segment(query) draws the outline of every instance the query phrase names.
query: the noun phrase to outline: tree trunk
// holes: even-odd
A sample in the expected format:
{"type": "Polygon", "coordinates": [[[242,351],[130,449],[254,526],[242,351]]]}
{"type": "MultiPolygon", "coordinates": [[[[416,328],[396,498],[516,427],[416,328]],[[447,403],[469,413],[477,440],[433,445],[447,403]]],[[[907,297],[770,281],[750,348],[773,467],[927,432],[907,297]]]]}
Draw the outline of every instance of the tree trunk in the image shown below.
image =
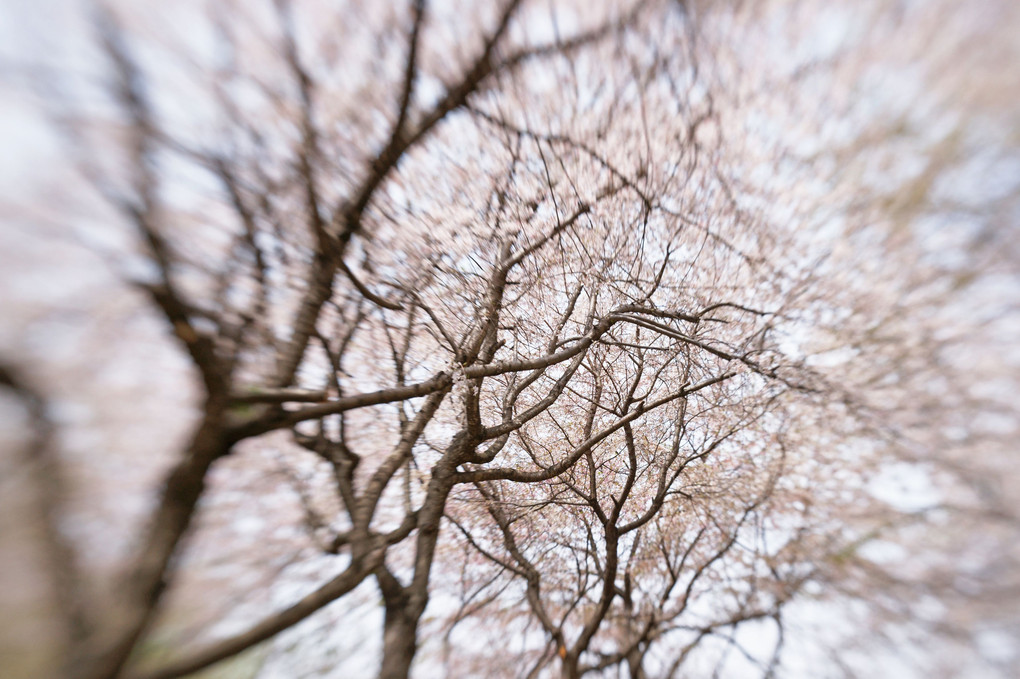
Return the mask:
{"type": "Polygon", "coordinates": [[[646,679],[647,676],[643,669],[643,664],[644,652],[639,648],[634,648],[628,655],[626,660],[627,662],[630,679],[646,679]]]}
{"type": "Polygon", "coordinates": [[[581,675],[579,669],[579,663],[577,658],[568,655],[562,658],[561,673],[562,679],[580,679],[581,675]]]}
{"type": "Polygon", "coordinates": [[[407,679],[416,650],[416,640],[418,621],[419,617],[414,615],[403,607],[392,606],[386,605],[384,625],[383,654],[379,679],[407,679]]]}

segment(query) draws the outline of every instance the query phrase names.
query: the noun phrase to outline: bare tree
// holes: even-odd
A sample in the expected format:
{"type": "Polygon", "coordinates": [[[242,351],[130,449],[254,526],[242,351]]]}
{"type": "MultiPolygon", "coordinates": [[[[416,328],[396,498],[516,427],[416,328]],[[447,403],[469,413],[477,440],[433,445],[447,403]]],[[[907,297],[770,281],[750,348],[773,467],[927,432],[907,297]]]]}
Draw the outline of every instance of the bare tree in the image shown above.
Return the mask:
{"type": "MultiPolygon", "coordinates": [[[[773,84],[751,48],[732,43],[742,25],[796,23],[797,4],[770,3],[754,11],[679,2],[552,3],[519,2],[326,6],[282,0],[242,7],[230,2],[187,8],[206,35],[156,35],[136,7],[96,6],[90,16],[105,79],[71,87],[54,117],[81,176],[113,209],[102,214],[132,228],[135,240],[113,263],[147,299],[188,360],[201,394],[189,440],[161,482],[115,592],[99,607],[84,604],[98,598],[54,519],[62,483],[42,396],[12,371],[0,376],[30,412],[46,542],[65,630],[63,670],[67,677],[168,679],[199,671],[269,640],[371,581],[383,596],[381,678],[408,677],[423,644],[441,635],[466,668],[478,650],[453,642],[459,629],[518,635],[519,647],[486,654],[487,670],[514,676],[673,676],[683,667],[721,673],[734,653],[771,677],[782,667],[786,608],[818,582],[880,605],[866,590],[880,582],[888,593],[920,581],[941,592],[935,577],[889,577],[863,547],[916,525],[917,511],[890,509],[867,485],[893,461],[935,459],[964,495],[987,479],[952,457],[929,454],[944,438],[918,436],[919,398],[944,371],[931,365],[950,344],[927,311],[955,312],[939,285],[953,275],[936,263],[895,268],[896,257],[922,257],[925,249],[896,229],[917,212],[848,173],[855,162],[873,159],[874,142],[800,158],[779,144],[775,121],[752,113],[777,104],[773,84]],[[305,594],[230,636],[177,651],[160,663],[141,657],[181,569],[214,473],[233,458],[269,448],[277,453],[266,483],[295,488],[304,538],[292,556],[330,555],[330,572],[305,594]],[[774,630],[769,654],[743,647],[741,630],[765,622],[774,630]],[[833,161],[831,205],[817,197],[816,167],[833,161]],[[429,622],[425,613],[437,593],[458,599],[429,622]],[[847,268],[874,254],[892,261],[850,275],[847,268]],[[835,214],[846,221],[840,232],[825,221],[835,214]],[[763,154],[776,174],[762,177],[763,154]]],[[[800,71],[782,74],[788,92],[811,94],[813,67],[853,74],[871,62],[838,54],[810,55],[800,71]]],[[[928,189],[953,163],[933,152],[919,182],[928,189]]],[[[887,138],[881,122],[863,121],[857,139],[887,138]]],[[[801,129],[797,140],[809,146],[825,135],[801,129]]],[[[946,410],[977,412],[969,397],[946,410]]],[[[830,103],[843,121],[858,111],[830,103]]]]}

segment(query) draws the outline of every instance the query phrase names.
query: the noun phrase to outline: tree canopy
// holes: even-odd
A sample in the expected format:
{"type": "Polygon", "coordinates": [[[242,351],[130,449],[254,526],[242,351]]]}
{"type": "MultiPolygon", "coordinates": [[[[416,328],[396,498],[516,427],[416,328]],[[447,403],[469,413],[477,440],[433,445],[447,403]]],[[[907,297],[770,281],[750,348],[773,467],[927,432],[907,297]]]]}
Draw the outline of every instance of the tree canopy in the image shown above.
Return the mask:
{"type": "Polygon", "coordinates": [[[13,426],[4,466],[20,474],[3,540],[24,570],[25,596],[0,599],[0,611],[34,611],[26,632],[4,643],[24,658],[14,676],[169,679],[217,667],[244,676],[514,677],[851,676],[883,664],[907,671],[1008,676],[1015,666],[1018,535],[1011,445],[1017,433],[1018,166],[1010,81],[973,76],[1016,51],[1008,36],[1019,15],[1008,3],[675,2],[263,2],[219,1],[157,7],[110,1],[53,20],[68,43],[39,38],[4,86],[40,115],[52,165],[11,200],[7,317],[20,326],[0,345],[0,380],[13,426]]]}

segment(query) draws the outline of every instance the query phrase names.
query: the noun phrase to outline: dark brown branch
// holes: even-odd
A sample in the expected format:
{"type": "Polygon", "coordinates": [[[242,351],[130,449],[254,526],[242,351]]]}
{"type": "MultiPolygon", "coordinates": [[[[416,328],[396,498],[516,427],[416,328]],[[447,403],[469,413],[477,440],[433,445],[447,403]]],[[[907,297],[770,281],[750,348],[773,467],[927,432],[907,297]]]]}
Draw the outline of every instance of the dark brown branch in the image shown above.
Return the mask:
{"type": "Polygon", "coordinates": [[[194,673],[244,651],[295,625],[350,591],[366,579],[381,562],[382,550],[376,550],[361,561],[352,563],[340,574],[286,609],[260,622],[242,634],[213,644],[153,672],[133,675],[131,679],[172,679],[194,673]]]}

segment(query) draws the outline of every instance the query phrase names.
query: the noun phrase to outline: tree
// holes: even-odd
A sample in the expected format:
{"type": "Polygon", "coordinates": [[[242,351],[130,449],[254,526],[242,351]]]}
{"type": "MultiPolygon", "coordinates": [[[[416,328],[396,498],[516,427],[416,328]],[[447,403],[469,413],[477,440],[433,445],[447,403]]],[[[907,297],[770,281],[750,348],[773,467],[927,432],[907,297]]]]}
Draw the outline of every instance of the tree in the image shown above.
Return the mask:
{"type": "MultiPolygon", "coordinates": [[[[514,636],[520,646],[497,655],[495,670],[515,675],[573,677],[625,668],[631,677],[670,675],[738,650],[769,675],[780,668],[785,608],[815,582],[851,588],[877,582],[858,550],[901,525],[867,489],[868,479],[906,448],[912,404],[934,372],[887,348],[882,332],[898,337],[895,347],[917,347],[922,306],[894,299],[922,278],[944,282],[945,273],[919,266],[868,294],[869,282],[842,269],[853,256],[825,250],[839,239],[797,229],[821,220],[819,200],[787,198],[808,186],[801,169],[765,179],[754,175],[756,130],[742,107],[763,94],[742,89],[740,51],[725,52],[725,20],[782,17],[784,3],[753,14],[675,2],[610,3],[596,13],[581,5],[496,2],[463,23],[452,20],[465,8],[416,1],[407,6],[330,8],[277,1],[252,9],[217,3],[200,16],[210,35],[151,42],[137,9],[103,7],[93,13],[106,81],[56,116],[82,175],[132,230],[145,263],[124,274],[147,298],[188,358],[202,394],[190,437],[162,481],[119,589],[100,610],[87,606],[87,581],[73,559],[53,559],[67,618],[65,673],[75,677],[176,677],[207,667],[275,636],[370,581],[380,590],[384,612],[380,677],[407,677],[422,645],[442,633],[467,668],[476,649],[455,640],[458,628],[514,636]],[[304,535],[294,548],[330,554],[330,572],[311,591],[228,637],[181,651],[155,667],[136,660],[177,577],[215,468],[258,449],[274,449],[298,491],[304,535]],[[777,630],[768,656],[743,648],[738,630],[765,620],[777,630]],[[425,613],[437,593],[458,599],[434,624],[425,613]],[[873,362],[866,368],[816,360],[843,351],[873,362]],[[904,374],[890,385],[878,381],[889,364],[904,374]]],[[[845,236],[872,256],[914,255],[916,245],[882,222],[878,244],[850,209],[845,236]]],[[[75,553],[49,509],[42,513],[54,555],[75,553]]],[[[43,399],[12,371],[3,381],[34,405],[43,399]]],[[[842,181],[852,200],[878,201],[870,187],[842,181]]]]}

